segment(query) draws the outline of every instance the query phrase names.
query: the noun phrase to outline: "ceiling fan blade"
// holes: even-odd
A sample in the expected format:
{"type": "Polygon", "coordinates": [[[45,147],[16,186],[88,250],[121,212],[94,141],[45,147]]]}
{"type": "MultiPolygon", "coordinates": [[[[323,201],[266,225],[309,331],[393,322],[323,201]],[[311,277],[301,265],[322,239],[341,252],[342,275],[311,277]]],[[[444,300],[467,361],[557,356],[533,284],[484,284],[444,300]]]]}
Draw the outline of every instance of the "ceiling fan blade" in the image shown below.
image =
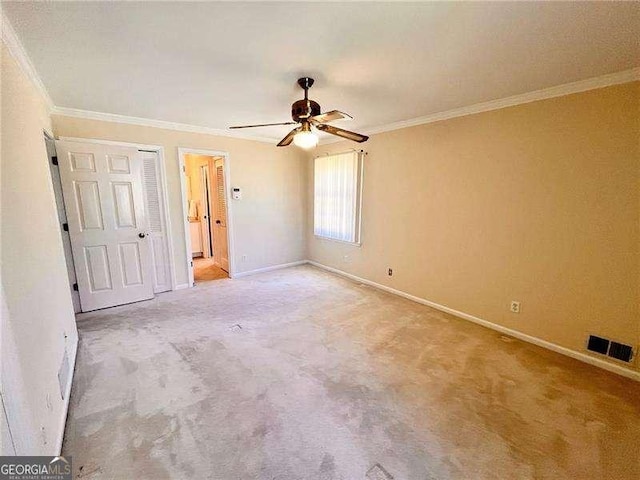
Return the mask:
{"type": "Polygon", "coordinates": [[[282,122],[280,123],[258,124],[254,125],[236,126],[232,126],[228,128],[231,129],[238,129],[251,128],[260,127],[273,126],[286,125],[290,125],[297,124],[297,122],[282,122]]]}
{"type": "Polygon", "coordinates": [[[354,118],[343,112],[336,110],[331,110],[333,111],[326,112],[322,114],[316,115],[309,119],[321,123],[325,123],[337,120],[344,119],[350,119],[354,118]]]}
{"type": "Polygon", "coordinates": [[[320,123],[316,124],[314,121],[314,126],[319,130],[348,139],[354,141],[361,143],[367,141],[369,137],[364,135],[346,130],[329,125],[320,123]]]}
{"type": "Polygon", "coordinates": [[[277,145],[279,147],[287,146],[291,144],[295,135],[300,129],[300,127],[298,127],[289,132],[277,145]]]}

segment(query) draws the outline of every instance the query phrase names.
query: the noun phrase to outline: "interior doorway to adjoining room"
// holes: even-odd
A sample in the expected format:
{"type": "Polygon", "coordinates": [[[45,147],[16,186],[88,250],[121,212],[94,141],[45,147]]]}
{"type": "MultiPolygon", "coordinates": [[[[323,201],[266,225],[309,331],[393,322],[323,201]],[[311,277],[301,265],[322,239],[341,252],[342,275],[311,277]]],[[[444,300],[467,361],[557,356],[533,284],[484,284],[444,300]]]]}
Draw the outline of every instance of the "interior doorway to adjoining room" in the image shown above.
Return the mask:
{"type": "Polygon", "coordinates": [[[187,239],[190,274],[195,282],[200,282],[228,278],[230,272],[227,192],[226,177],[227,159],[224,154],[218,154],[187,151],[180,155],[183,163],[184,183],[184,204],[186,208],[187,239]]]}

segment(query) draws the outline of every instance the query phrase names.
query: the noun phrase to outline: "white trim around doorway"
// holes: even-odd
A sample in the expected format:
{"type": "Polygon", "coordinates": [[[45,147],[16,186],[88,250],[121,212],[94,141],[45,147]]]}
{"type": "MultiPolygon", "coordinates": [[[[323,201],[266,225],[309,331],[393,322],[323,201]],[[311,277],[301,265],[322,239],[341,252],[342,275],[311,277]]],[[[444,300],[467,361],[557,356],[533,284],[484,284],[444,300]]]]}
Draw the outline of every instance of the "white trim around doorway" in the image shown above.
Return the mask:
{"type": "Polygon", "coordinates": [[[233,220],[233,211],[230,193],[231,177],[231,163],[229,153],[224,151],[207,150],[182,147],[178,147],[178,164],[180,173],[181,199],[185,244],[186,263],[188,271],[189,287],[194,286],[194,271],[192,259],[190,233],[188,218],[187,189],[186,182],[186,166],[185,155],[190,154],[224,158],[224,173],[225,191],[227,211],[227,234],[229,265],[229,278],[235,278],[235,258],[233,220]]]}

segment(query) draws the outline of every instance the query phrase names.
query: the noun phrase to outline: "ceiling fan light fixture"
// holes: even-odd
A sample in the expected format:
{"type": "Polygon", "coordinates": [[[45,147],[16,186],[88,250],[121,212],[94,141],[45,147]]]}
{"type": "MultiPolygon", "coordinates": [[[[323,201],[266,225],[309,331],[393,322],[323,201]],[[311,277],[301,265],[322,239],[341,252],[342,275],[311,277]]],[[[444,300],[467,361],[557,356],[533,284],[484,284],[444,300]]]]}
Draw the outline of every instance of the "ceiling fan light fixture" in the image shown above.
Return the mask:
{"type": "Polygon", "coordinates": [[[367,141],[369,137],[355,132],[332,126],[328,122],[343,119],[353,119],[349,114],[336,110],[321,113],[321,106],[316,102],[308,98],[308,91],[315,81],[309,77],[298,78],[298,84],[304,91],[304,99],[293,102],[291,110],[292,122],[233,126],[228,128],[235,129],[262,127],[282,125],[299,124],[297,128],[292,129],[276,146],[285,147],[293,143],[300,148],[309,149],[316,147],[319,140],[317,134],[312,130],[311,126],[320,131],[360,143],[367,141]]]}
{"type": "Polygon", "coordinates": [[[316,147],[318,143],[318,138],[316,134],[312,131],[308,124],[304,124],[303,128],[297,133],[295,135],[293,139],[293,143],[297,146],[304,149],[308,149],[316,147]]]}

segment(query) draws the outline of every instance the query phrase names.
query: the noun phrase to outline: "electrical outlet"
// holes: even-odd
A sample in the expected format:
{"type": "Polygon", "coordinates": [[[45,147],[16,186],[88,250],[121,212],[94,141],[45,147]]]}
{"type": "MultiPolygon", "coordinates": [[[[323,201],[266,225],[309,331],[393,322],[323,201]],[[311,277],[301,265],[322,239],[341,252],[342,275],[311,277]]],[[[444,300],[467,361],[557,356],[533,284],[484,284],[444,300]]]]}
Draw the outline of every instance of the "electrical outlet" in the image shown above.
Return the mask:
{"type": "Polygon", "coordinates": [[[344,254],[346,255],[343,255],[343,259],[344,263],[350,263],[350,256],[348,254],[344,254]]]}
{"type": "Polygon", "coordinates": [[[392,268],[389,268],[388,271],[388,276],[392,276],[393,275],[393,271],[392,268]]]}
{"type": "Polygon", "coordinates": [[[247,254],[243,255],[242,254],[241,259],[243,262],[247,260],[247,255],[245,255],[247,254]]]}
{"type": "Polygon", "coordinates": [[[520,311],[521,305],[519,301],[511,301],[510,307],[510,311],[513,313],[520,313],[520,311]]]}

